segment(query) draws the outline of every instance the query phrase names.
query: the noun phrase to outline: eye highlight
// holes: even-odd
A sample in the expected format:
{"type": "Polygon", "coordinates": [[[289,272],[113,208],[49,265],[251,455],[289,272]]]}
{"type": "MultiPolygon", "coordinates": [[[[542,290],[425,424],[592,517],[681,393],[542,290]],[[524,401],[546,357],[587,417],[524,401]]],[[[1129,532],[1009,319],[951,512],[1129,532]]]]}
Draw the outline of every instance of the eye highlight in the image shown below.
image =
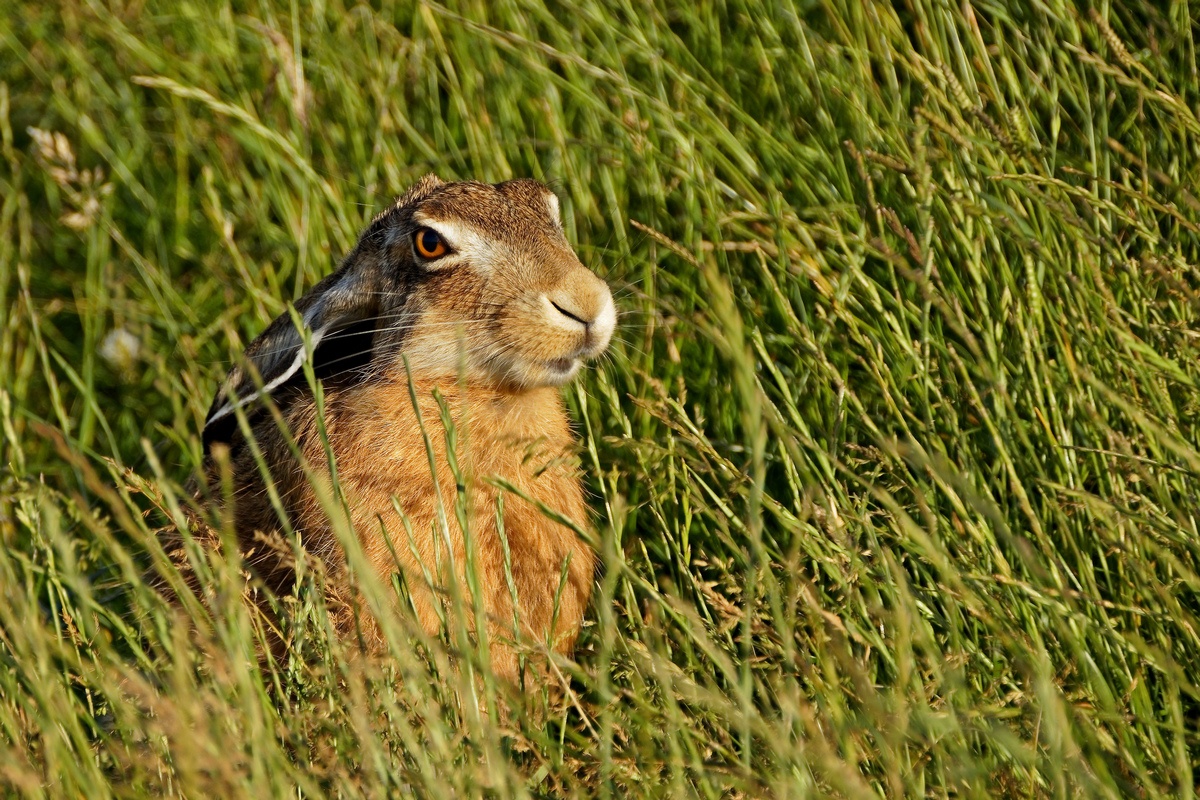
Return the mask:
{"type": "Polygon", "coordinates": [[[437,232],[427,227],[421,227],[416,230],[413,237],[414,248],[421,257],[427,259],[439,258],[447,253],[449,249],[444,240],[437,232]]]}

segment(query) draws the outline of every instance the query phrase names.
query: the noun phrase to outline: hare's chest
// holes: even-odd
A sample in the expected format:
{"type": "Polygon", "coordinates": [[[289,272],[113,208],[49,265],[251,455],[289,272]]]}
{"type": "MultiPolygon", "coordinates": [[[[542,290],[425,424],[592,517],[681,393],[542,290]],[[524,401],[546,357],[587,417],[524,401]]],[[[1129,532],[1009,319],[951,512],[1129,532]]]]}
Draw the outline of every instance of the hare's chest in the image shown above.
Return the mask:
{"type": "MultiPolygon", "coordinates": [[[[417,414],[407,394],[392,404],[379,394],[362,398],[331,415],[327,427],[341,487],[365,556],[385,582],[400,571],[419,617],[432,631],[444,616],[435,610],[445,597],[445,581],[456,580],[464,592],[477,585],[490,618],[520,621],[521,629],[540,640],[553,631],[558,647],[570,647],[590,593],[595,555],[561,519],[586,528],[587,517],[570,428],[556,392],[532,392],[524,400],[542,405],[515,408],[499,402],[466,404],[446,395],[444,408],[427,392],[417,414]],[[477,583],[468,582],[463,571],[468,562],[478,566],[477,583]]],[[[326,518],[315,515],[303,528],[319,530],[326,518]]],[[[325,456],[312,452],[309,462],[318,463],[325,456]]]]}
{"type": "Polygon", "coordinates": [[[460,511],[465,511],[471,526],[486,540],[504,532],[519,537],[530,527],[541,527],[547,509],[583,524],[582,494],[572,449],[574,442],[557,392],[531,392],[516,398],[483,394],[465,399],[454,395],[418,391],[419,405],[415,409],[406,389],[402,396],[377,390],[343,400],[343,409],[328,425],[341,485],[360,533],[387,523],[414,538],[417,551],[435,545],[434,528],[447,525],[458,539],[460,511]]]}

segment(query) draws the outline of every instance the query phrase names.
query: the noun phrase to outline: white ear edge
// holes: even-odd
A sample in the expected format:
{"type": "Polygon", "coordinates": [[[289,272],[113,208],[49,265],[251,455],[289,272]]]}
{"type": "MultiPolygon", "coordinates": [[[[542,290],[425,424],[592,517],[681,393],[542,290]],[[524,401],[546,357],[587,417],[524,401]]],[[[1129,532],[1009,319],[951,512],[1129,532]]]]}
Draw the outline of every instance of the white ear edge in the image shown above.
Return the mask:
{"type": "MultiPolygon", "coordinates": [[[[329,326],[325,326],[312,332],[311,339],[311,349],[301,345],[291,365],[282,373],[260,389],[233,402],[226,402],[205,421],[205,430],[214,423],[233,413],[237,409],[242,407],[265,395],[269,395],[272,391],[282,385],[300,370],[310,352],[315,352],[317,346],[327,330],[329,326]]],[[[311,315],[316,309],[310,309],[311,315]]]]}
{"type": "Polygon", "coordinates": [[[547,195],[546,200],[550,216],[557,227],[562,228],[560,201],[555,193],[549,192],[547,195]]]}

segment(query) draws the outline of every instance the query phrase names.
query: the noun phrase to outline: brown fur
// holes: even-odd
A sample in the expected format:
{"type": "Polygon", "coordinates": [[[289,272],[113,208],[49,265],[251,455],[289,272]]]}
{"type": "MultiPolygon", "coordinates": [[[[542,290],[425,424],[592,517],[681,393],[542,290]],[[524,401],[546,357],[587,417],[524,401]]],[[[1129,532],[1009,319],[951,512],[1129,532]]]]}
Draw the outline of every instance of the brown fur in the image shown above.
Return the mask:
{"type": "MultiPolygon", "coordinates": [[[[558,652],[570,653],[580,628],[593,583],[594,555],[569,527],[552,520],[528,500],[506,492],[502,517],[517,599],[517,629],[497,514],[497,478],[583,527],[588,513],[573,453],[575,445],[558,387],[575,374],[580,361],[604,350],[615,319],[607,287],[580,264],[564,238],[549,191],[534,181],[518,181],[492,186],[470,183],[445,184],[430,175],[373,222],[343,266],[296,305],[308,325],[333,343],[344,325],[373,325],[369,363],[353,373],[334,374],[326,380],[323,421],[352,526],[368,562],[385,586],[397,570],[403,576],[420,624],[430,635],[439,632],[438,606],[455,592],[471,605],[465,570],[470,545],[484,611],[494,672],[513,679],[517,674],[515,639],[546,641],[558,652]],[[431,225],[456,247],[446,259],[425,264],[410,251],[412,231],[431,225]],[[466,485],[468,538],[454,515],[458,483],[450,466],[454,455],[466,485]],[[443,397],[458,437],[451,455],[435,392],[443,397]],[[434,454],[434,473],[410,394],[409,375],[434,454]]],[[[287,372],[300,345],[292,325],[278,320],[246,351],[263,384],[278,383],[272,399],[282,408],[287,434],[265,413],[253,417],[253,433],[293,528],[301,534],[306,550],[323,561],[336,588],[345,569],[345,557],[316,489],[331,483],[313,396],[287,372]],[[288,439],[293,438],[311,474],[294,456],[288,439]]],[[[247,563],[271,591],[287,591],[295,573],[285,554],[262,543],[283,531],[250,448],[235,432],[228,435],[234,492],[228,512],[247,563]]],[[[256,399],[247,370],[235,369],[214,403],[205,435],[219,442],[215,420],[233,420],[232,406],[256,399]]],[[[344,635],[357,631],[372,649],[381,649],[381,634],[351,597],[335,597],[335,623],[344,635]]],[[[217,547],[217,533],[198,521],[194,533],[203,545],[217,547]]],[[[205,481],[219,487],[217,461],[208,456],[205,481]]]]}

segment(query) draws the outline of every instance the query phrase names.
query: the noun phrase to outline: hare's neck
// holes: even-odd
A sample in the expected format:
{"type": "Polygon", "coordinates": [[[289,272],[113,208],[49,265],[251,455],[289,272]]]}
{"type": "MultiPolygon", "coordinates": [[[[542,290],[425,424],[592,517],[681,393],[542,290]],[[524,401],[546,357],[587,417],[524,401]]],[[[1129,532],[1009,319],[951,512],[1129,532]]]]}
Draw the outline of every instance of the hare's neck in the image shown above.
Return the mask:
{"type": "Polygon", "coordinates": [[[435,399],[434,391],[441,396],[455,426],[476,442],[491,440],[513,440],[522,441],[547,440],[560,444],[571,437],[560,389],[552,387],[543,387],[516,393],[452,384],[431,384],[415,384],[423,418],[429,419],[430,415],[440,415],[441,410],[435,399]]]}
{"type": "MultiPolygon", "coordinates": [[[[514,393],[444,381],[414,379],[413,383],[422,425],[431,437],[443,438],[443,405],[460,438],[475,448],[496,443],[522,444],[538,441],[554,446],[568,446],[573,440],[559,388],[545,387],[514,393]]],[[[340,404],[343,413],[358,417],[358,425],[386,424],[392,436],[401,435],[404,428],[416,432],[416,418],[407,382],[388,384],[367,384],[352,390],[358,396],[340,404]]]]}
{"type": "MultiPolygon", "coordinates": [[[[585,520],[574,453],[575,442],[558,389],[546,388],[514,394],[414,381],[419,420],[407,384],[369,384],[327,399],[329,440],[337,457],[344,486],[364,500],[361,507],[377,514],[391,509],[391,495],[398,496],[409,513],[433,496],[428,489],[430,447],[443,497],[453,496],[456,478],[449,465],[454,461],[476,493],[482,488],[485,493],[475,498],[490,509],[490,490],[476,481],[498,476],[576,520],[585,520]],[[446,416],[453,425],[454,437],[447,436],[446,416]],[[451,441],[455,457],[449,458],[451,441]]],[[[315,449],[308,457],[318,464],[324,456],[315,449]]]]}

